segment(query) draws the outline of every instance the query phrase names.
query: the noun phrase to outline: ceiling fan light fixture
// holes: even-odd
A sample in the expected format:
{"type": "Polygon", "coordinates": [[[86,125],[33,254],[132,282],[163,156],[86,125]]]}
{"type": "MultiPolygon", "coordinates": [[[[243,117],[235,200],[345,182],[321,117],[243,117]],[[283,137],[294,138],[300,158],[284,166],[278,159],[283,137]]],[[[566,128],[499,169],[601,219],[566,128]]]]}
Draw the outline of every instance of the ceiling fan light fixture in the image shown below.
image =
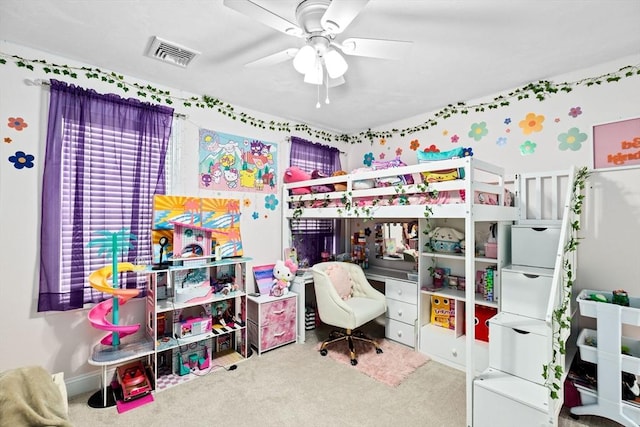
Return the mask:
{"type": "Polygon", "coordinates": [[[348,69],[348,65],[344,58],[334,49],[329,49],[324,56],[324,60],[328,75],[334,79],[343,76],[348,69]]]}
{"type": "Polygon", "coordinates": [[[293,59],[293,63],[294,67],[298,72],[302,74],[306,74],[313,68],[316,61],[317,56],[314,48],[308,45],[306,45],[299,50],[293,59]]]}
{"type": "Polygon", "coordinates": [[[324,76],[322,62],[318,59],[315,63],[313,67],[305,74],[304,81],[306,83],[317,85],[322,85],[324,76]]]}

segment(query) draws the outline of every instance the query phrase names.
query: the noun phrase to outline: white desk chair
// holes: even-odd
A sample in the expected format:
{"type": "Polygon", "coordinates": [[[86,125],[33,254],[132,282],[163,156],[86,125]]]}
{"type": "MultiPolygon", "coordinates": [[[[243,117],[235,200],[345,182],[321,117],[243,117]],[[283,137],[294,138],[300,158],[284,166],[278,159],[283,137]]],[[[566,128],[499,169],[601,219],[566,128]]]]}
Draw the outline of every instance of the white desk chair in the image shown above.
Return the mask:
{"type": "Polygon", "coordinates": [[[327,345],[343,340],[347,340],[350,352],[351,364],[355,366],[358,362],[353,340],[358,340],[370,343],[374,345],[378,354],[383,353],[376,341],[356,329],[385,313],[386,309],[385,296],[370,285],[359,265],[342,262],[323,262],[313,266],[314,285],[317,303],[318,314],[322,322],[341,329],[332,331],[329,336],[322,344],[319,350],[322,356],[327,356],[327,345]]]}

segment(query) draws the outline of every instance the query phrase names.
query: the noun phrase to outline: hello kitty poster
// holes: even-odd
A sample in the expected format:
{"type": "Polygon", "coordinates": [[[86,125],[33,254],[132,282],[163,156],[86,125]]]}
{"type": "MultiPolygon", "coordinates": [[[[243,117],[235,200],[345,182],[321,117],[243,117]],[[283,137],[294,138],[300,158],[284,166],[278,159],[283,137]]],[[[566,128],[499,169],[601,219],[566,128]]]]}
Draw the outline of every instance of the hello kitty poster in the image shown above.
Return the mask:
{"type": "Polygon", "coordinates": [[[199,187],[207,190],[246,191],[266,193],[276,193],[278,180],[277,165],[277,145],[255,139],[232,135],[205,129],[199,129],[199,187]]]}

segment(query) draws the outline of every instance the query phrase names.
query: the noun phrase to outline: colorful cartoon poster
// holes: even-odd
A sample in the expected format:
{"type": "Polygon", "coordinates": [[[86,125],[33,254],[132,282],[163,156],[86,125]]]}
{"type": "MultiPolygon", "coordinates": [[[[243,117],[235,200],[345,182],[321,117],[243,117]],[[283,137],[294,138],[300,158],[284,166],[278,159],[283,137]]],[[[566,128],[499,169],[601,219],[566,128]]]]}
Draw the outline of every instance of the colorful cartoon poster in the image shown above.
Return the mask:
{"type": "Polygon", "coordinates": [[[199,187],[203,189],[235,191],[246,191],[266,193],[277,193],[277,145],[261,141],[204,129],[199,130],[199,187]]]}

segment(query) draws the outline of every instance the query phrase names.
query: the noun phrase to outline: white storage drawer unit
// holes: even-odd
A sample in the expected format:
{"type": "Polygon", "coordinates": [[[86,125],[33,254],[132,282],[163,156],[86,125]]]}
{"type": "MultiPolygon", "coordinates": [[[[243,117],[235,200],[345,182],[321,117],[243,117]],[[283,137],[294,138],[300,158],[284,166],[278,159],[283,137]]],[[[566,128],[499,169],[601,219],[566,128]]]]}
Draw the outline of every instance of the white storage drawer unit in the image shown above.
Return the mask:
{"type": "Polygon", "coordinates": [[[492,369],[488,369],[474,381],[473,427],[535,427],[552,426],[551,418],[548,414],[548,389],[544,386],[538,385],[492,369]]]}
{"type": "Polygon", "coordinates": [[[548,269],[513,265],[502,269],[501,309],[502,311],[538,319],[544,319],[549,301],[551,287],[553,276],[553,269],[548,269]]]}
{"type": "Polygon", "coordinates": [[[415,337],[415,329],[412,323],[411,325],[402,322],[391,319],[387,317],[385,320],[385,336],[388,338],[410,347],[415,347],[416,340],[415,337]]]}
{"type": "Polygon", "coordinates": [[[415,320],[417,317],[417,305],[391,299],[386,299],[387,307],[387,317],[396,320],[407,323],[413,325],[415,320]]]}
{"type": "Polygon", "coordinates": [[[559,245],[560,227],[547,227],[541,228],[535,227],[514,225],[511,229],[512,258],[512,264],[544,268],[554,268],[559,245]]]}
{"type": "Polygon", "coordinates": [[[417,284],[413,282],[404,281],[392,279],[387,279],[385,283],[385,296],[389,299],[406,302],[412,304],[417,304],[417,284]]]}
{"type": "Polygon", "coordinates": [[[549,346],[550,340],[548,336],[549,330],[543,321],[510,314],[502,312],[489,320],[490,345],[489,350],[489,365],[493,368],[544,386],[543,365],[548,364],[551,359],[551,350],[549,346]]]}
{"type": "Polygon", "coordinates": [[[417,302],[418,296],[417,283],[395,279],[387,278],[385,282],[385,293],[387,308],[385,323],[385,336],[390,339],[415,348],[416,341],[417,302]]]}

